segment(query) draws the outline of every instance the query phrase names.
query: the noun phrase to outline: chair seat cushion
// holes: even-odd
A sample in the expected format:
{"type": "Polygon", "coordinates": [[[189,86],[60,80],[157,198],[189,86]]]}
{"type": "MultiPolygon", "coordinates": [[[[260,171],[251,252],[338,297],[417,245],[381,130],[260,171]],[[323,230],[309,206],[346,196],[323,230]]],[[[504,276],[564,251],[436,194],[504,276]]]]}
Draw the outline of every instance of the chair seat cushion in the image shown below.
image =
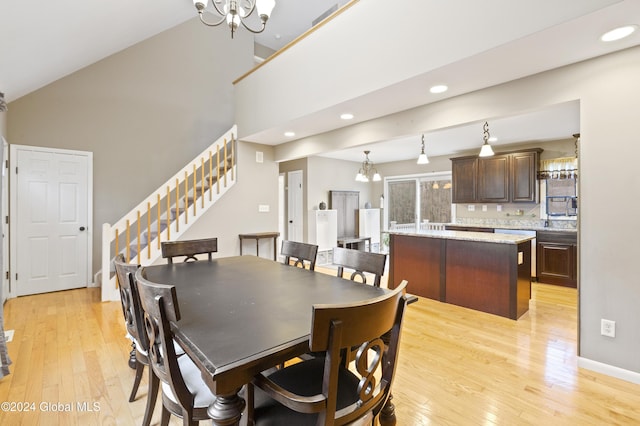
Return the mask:
{"type": "MultiPolygon", "coordinates": [[[[324,369],[324,358],[315,358],[280,369],[268,376],[270,380],[290,391],[303,396],[310,396],[322,393],[322,384],[324,369]]],[[[254,414],[256,426],[294,425],[299,426],[316,425],[317,414],[306,414],[296,412],[278,403],[257,387],[254,396],[254,414]]],[[[347,369],[341,368],[339,372],[337,406],[338,411],[358,401],[357,387],[359,379],[347,369]]],[[[368,417],[369,425],[372,417],[368,417]]]]}
{"type": "MultiPolygon", "coordinates": [[[[194,397],[194,408],[206,408],[214,402],[216,397],[210,390],[202,378],[200,370],[187,355],[178,357],[178,364],[184,381],[188,389],[194,397]]],[[[162,382],[162,388],[163,394],[167,396],[171,401],[178,403],[169,384],[162,382]]]]}
{"type": "MultiPolygon", "coordinates": [[[[126,337],[131,340],[135,344],[136,350],[145,356],[149,356],[147,351],[142,349],[142,345],[140,343],[138,339],[134,338],[131,334],[127,333],[126,337]]],[[[183,348],[175,341],[173,341],[174,347],[175,352],[177,356],[181,356],[181,355],[185,354],[185,352],[183,348]]]]}

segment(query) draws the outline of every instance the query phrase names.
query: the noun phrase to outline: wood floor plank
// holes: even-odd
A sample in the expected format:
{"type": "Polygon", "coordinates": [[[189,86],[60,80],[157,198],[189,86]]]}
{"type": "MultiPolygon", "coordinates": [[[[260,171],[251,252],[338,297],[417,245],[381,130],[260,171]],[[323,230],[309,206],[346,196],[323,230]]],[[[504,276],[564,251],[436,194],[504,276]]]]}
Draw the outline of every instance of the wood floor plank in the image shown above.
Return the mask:
{"type": "MultiPolygon", "coordinates": [[[[423,298],[410,306],[405,317],[398,369],[393,388],[398,425],[631,425],[640,424],[640,386],[577,367],[577,294],[575,289],[534,283],[529,313],[516,321],[423,298]]],[[[67,425],[110,424],[141,424],[146,403],[147,381],[146,373],[134,402],[127,402],[135,373],[127,365],[130,343],[126,337],[120,304],[99,302],[100,290],[91,288],[10,299],[5,305],[5,329],[15,329],[14,341],[8,344],[12,374],[0,381],[0,399],[10,402],[35,402],[36,412],[0,412],[0,424],[63,424],[67,425]],[[72,404],[73,410],[56,412],[39,410],[38,403],[72,404]],[[93,407],[95,402],[100,411],[82,410],[78,407],[93,407]]],[[[159,400],[154,411],[153,424],[160,424],[160,404],[159,400]]],[[[181,425],[180,419],[172,418],[170,425],[181,425]]],[[[335,274],[332,270],[319,267],[320,271],[335,274]]]]}

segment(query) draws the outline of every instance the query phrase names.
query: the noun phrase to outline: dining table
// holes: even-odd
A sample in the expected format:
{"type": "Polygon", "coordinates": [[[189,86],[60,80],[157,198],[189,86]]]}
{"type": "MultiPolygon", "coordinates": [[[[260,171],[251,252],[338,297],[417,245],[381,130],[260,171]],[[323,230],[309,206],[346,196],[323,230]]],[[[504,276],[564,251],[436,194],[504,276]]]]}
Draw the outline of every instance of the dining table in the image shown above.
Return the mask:
{"type": "MultiPolygon", "coordinates": [[[[199,368],[206,384],[216,396],[216,400],[207,410],[215,425],[239,425],[245,403],[239,392],[255,375],[308,352],[313,305],[360,302],[379,296],[390,290],[359,283],[327,274],[299,268],[256,256],[245,255],[182,263],[152,265],[145,268],[147,279],[153,282],[175,286],[181,317],[177,323],[172,325],[175,339],[199,368]]],[[[395,425],[395,413],[389,400],[390,407],[385,407],[380,416],[380,425],[395,425]]]]}

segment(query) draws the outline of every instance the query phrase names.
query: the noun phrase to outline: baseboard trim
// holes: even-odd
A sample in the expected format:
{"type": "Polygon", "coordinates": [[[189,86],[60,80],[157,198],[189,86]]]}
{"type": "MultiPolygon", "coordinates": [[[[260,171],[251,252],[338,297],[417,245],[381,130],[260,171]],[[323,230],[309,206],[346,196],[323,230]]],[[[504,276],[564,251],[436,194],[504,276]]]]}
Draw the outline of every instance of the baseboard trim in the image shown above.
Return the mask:
{"type": "Polygon", "coordinates": [[[640,373],[635,372],[599,362],[582,357],[578,357],[578,367],[584,368],[593,371],[617,378],[636,384],[640,384],[640,373]]]}

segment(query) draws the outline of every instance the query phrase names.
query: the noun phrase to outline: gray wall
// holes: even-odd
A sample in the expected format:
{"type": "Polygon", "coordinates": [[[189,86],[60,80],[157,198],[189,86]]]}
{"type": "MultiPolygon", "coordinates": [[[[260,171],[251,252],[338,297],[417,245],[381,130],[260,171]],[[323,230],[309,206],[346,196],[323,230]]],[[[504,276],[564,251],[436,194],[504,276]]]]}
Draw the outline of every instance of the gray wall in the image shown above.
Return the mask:
{"type": "MultiPolygon", "coordinates": [[[[206,28],[196,18],[129,48],[10,103],[7,139],[9,143],[89,151],[94,153],[94,193],[93,271],[100,269],[101,223],[113,223],[225,132],[234,124],[233,91],[232,81],[253,66],[253,40],[246,31],[239,31],[233,40],[224,28],[206,28]]],[[[268,186],[270,182],[262,178],[255,184],[268,186]]],[[[234,220],[232,215],[221,220],[234,220]]]]}

